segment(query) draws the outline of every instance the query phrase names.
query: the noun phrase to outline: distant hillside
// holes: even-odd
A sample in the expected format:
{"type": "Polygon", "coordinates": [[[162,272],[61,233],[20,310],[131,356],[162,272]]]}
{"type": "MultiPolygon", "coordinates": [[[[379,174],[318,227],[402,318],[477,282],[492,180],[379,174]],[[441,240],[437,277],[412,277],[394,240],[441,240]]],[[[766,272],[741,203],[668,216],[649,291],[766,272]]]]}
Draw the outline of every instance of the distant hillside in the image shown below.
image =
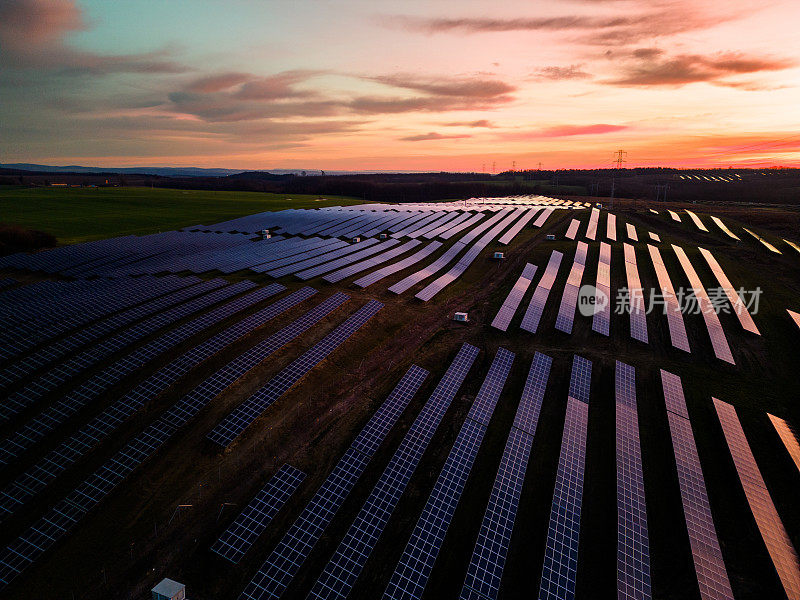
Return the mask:
{"type": "Polygon", "coordinates": [[[63,166],[56,166],[22,163],[11,163],[7,164],[0,164],[2,168],[37,172],[90,174],[115,173],[156,175],[170,177],[224,176],[243,172],[239,170],[212,168],[207,169],[190,167],[183,168],[179,167],[145,167],[123,168],[97,167],[87,167],[75,165],[63,166]]]}

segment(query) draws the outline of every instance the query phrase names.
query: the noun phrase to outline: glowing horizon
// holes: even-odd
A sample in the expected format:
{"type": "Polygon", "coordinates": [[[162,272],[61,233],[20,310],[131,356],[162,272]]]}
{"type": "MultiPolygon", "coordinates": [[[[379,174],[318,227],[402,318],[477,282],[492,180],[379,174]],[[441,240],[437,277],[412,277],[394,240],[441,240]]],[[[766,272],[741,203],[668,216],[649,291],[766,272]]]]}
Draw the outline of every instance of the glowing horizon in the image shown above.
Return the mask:
{"type": "Polygon", "coordinates": [[[214,3],[183,0],[168,3],[89,0],[8,0],[0,6],[0,159],[4,163],[74,164],[111,167],[164,166],[246,169],[294,168],[334,170],[484,171],[532,168],[609,168],[614,150],[626,149],[629,167],[739,167],[800,166],[800,41],[794,31],[799,12],[795,0],[776,0],[755,8],[741,0],[562,0],[547,2],[492,2],[439,0],[392,3],[379,0],[214,3]]]}

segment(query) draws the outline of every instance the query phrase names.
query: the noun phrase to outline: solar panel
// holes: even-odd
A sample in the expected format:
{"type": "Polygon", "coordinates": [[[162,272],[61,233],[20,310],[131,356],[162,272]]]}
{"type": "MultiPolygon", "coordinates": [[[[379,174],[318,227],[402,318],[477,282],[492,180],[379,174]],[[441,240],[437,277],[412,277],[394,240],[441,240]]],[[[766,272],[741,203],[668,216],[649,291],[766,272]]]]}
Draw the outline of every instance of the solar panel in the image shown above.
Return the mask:
{"type": "Polygon", "coordinates": [[[798,437],[789,423],[785,420],[768,413],[768,416],[776,431],[781,439],[789,454],[799,471],[800,471],[800,444],[798,441],[798,437]]]}
{"type": "Polygon", "coordinates": [[[527,211],[509,230],[498,239],[499,244],[508,245],[525,226],[537,213],[539,209],[535,208],[527,211]]]}
{"type": "Polygon", "coordinates": [[[281,540],[246,587],[241,597],[250,599],[277,598],[281,596],[355,485],[369,461],[429,374],[425,369],[413,365],[363,429],[281,540]]]}
{"type": "Polygon", "coordinates": [[[690,217],[694,223],[701,231],[708,232],[708,230],[705,226],[700,219],[697,214],[685,208],[685,211],[690,217]]]}
{"type": "MultiPolygon", "coordinates": [[[[148,377],[109,406],[48,453],[35,465],[17,478],[0,493],[0,511],[12,513],[45,487],[56,477],[102,441],[109,438],[122,423],[149,402],[159,396],[184,374],[228,345],[315,294],[315,290],[306,287],[295,292],[245,318],[187,351],[148,377]]],[[[262,289],[276,293],[286,288],[276,283],[262,289]]]]}
{"type": "Polygon", "coordinates": [[[624,243],[625,262],[629,300],[630,333],[632,338],[648,344],[648,339],[645,302],[641,282],[639,277],[634,246],[624,243]]]}
{"type": "Polygon", "coordinates": [[[641,457],[635,383],[635,368],[617,360],[615,376],[616,400],[616,459],[617,481],[617,597],[621,600],[646,600],[651,598],[650,566],[646,503],[641,457]]]}
{"type": "Polygon", "coordinates": [[[460,224],[446,230],[437,236],[443,239],[449,239],[459,232],[469,228],[481,221],[486,215],[480,212],[473,215],[467,220],[460,224]]]}
{"type": "Polygon", "coordinates": [[[626,223],[626,229],[628,238],[634,241],[638,241],[638,237],[636,229],[632,224],[628,223],[626,223]]]}
{"type": "Polygon", "coordinates": [[[411,598],[421,598],[453,516],[457,507],[489,423],[514,360],[514,354],[500,347],[439,475],[426,504],[384,593],[384,598],[400,599],[411,598]]]}
{"type": "Polygon", "coordinates": [[[607,231],[606,235],[609,240],[615,241],[617,240],[616,225],[616,214],[607,213],[607,231]]]}
{"type": "Polygon", "coordinates": [[[459,240],[451,246],[441,255],[435,260],[418,271],[409,275],[387,289],[392,292],[398,294],[402,293],[418,283],[431,276],[445,267],[465,248],[465,244],[459,240]]]}
{"type": "Polygon", "coordinates": [[[160,417],[136,436],[70,493],[55,504],[45,515],[0,553],[0,583],[7,584],[54,543],[62,537],[135,469],[144,461],[154,454],[184,425],[221,392],[248,370],[294,339],[348,299],[347,295],[339,293],[328,298],[310,311],[213,374],[183,397],[160,417]]]}
{"type": "Polygon", "coordinates": [[[784,238],[782,238],[784,242],[791,246],[794,249],[799,252],[800,252],[800,245],[799,245],[794,242],[784,238]]]}
{"type": "Polygon", "coordinates": [[[499,593],[500,584],[520,499],[529,457],[537,426],[543,398],[552,362],[550,357],[537,352],[531,365],[512,427],[508,437],[470,562],[460,596],[461,600],[476,598],[495,600],[499,593]]]}
{"type": "Polygon", "coordinates": [[[585,459],[591,362],[576,355],[574,359],[558,468],[549,522],[543,567],[538,599],[574,600],[578,560],[578,551],[585,459]]]}
{"type": "Polygon", "coordinates": [[[578,300],[580,285],[583,275],[587,249],[587,245],[583,242],[579,242],[574,261],[564,289],[555,325],[555,329],[570,334],[572,330],[578,300]]]}
{"type": "Polygon", "coordinates": [[[560,251],[553,251],[545,271],[536,288],[521,323],[520,328],[531,333],[535,333],[542,315],[551,288],[557,275],[563,255],[560,251]]]}
{"type": "Polygon", "coordinates": [[[787,309],[787,312],[791,318],[800,329],[800,313],[787,309]]]}
{"type": "Polygon", "coordinates": [[[733,357],[716,310],[711,302],[701,281],[684,250],[680,247],[673,244],[672,247],[676,254],[690,283],[694,294],[698,301],[711,341],[716,357],[731,364],[735,364],[733,357]]]}
{"type": "Polygon", "coordinates": [[[565,235],[565,237],[569,239],[574,240],[577,234],[580,223],[579,219],[572,219],[565,235]]]}
{"type": "Polygon", "coordinates": [[[506,331],[524,295],[531,283],[537,269],[536,265],[526,263],[523,272],[509,293],[491,324],[491,326],[496,328],[502,331],[506,331]]]}
{"type": "Polygon", "coordinates": [[[422,243],[417,240],[411,240],[399,246],[385,251],[375,256],[345,267],[324,276],[325,280],[332,283],[340,281],[352,275],[382,264],[392,259],[405,253],[422,243]]]}
{"type": "Polygon", "coordinates": [[[587,227],[586,238],[593,240],[596,238],[597,227],[600,214],[600,211],[596,208],[591,208],[590,218],[587,227]]]}
{"type": "Polygon", "coordinates": [[[788,598],[795,599],[800,598],[800,559],[782,522],[773,502],[751,450],[735,410],[731,405],[713,397],[714,405],[741,483],[755,520],[788,598]]]}
{"type": "Polygon", "coordinates": [[[209,549],[236,565],[264,531],[275,516],[292,495],[305,477],[305,473],[285,463],[278,471],[256,495],[245,508],[220,536],[209,549]]]}
{"type": "Polygon", "coordinates": [[[611,281],[610,277],[611,257],[611,246],[605,242],[601,242],[600,249],[596,283],[597,294],[596,295],[596,305],[601,307],[599,311],[593,314],[592,330],[607,336],[608,336],[610,331],[611,299],[611,281]],[[603,305],[603,297],[606,301],[603,305]]]}
{"type": "Polygon", "coordinates": [[[397,262],[377,270],[369,274],[354,281],[355,284],[363,288],[368,286],[392,274],[400,271],[422,260],[440,248],[442,243],[434,240],[412,255],[397,262]]]}
{"type": "Polygon", "coordinates": [[[323,339],[283,369],[266,384],[233,410],[209,432],[206,438],[226,448],[235,439],[257,418],[270,406],[324,359],[372,318],[384,305],[378,301],[370,300],[323,339]]]}
{"type": "Polygon", "coordinates": [[[669,210],[668,211],[672,219],[677,222],[681,222],[681,218],[675,211],[669,210]]]}
{"type": "Polygon", "coordinates": [[[691,352],[680,306],[670,278],[658,248],[648,244],[648,248],[659,283],[665,304],[665,308],[672,346],[685,351],[691,352]]]}
{"type": "Polygon", "coordinates": [[[552,213],[554,209],[550,208],[545,208],[533,224],[536,227],[542,227],[548,218],[552,213]]]}
{"type": "Polygon", "coordinates": [[[464,344],[447,372],[407,433],[330,560],[309,593],[309,598],[346,597],[355,582],[406,487],[433,435],[479,352],[477,348],[468,344],[464,344]]]}
{"type": "Polygon", "coordinates": [[[741,228],[764,245],[768,249],[772,252],[777,254],[781,254],[783,253],[772,244],[759,235],[747,228],[743,227],[741,228]]]}
{"type": "Polygon", "coordinates": [[[659,235],[651,231],[647,233],[648,234],[651,240],[655,241],[660,243],[661,239],[660,239],[659,235]]]}
{"type": "Polygon", "coordinates": [[[414,296],[420,300],[427,301],[437,294],[448,285],[463,274],[484,248],[492,241],[510,224],[526,211],[523,209],[518,209],[507,216],[493,227],[472,245],[449,271],[432,282],[421,291],[414,296]]]}
{"type": "MultiPolygon", "coordinates": [[[[0,462],[8,463],[46,436],[50,432],[122,379],[198,332],[215,324],[239,310],[241,305],[240,300],[234,300],[163,334],[119,359],[58,399],[0,443],[0,462]]],[[[231,285],[184,304],[166,314],[159,315],[171,324],[179,318],[199,311],[256,285],[248,281],[231,285]]]]}
{"type": "Polygon", "coordinates": [[[695,569],[701,596],[705,600],[734,599],[730,586],[712,517],[703,474],[692,431],[679,377],[661,369],[661,375],[667,413],[677,470],[680,491],[695,569]]]}
{"type": "Polygon", "coordinates": [[[744,329],[760,336],[760,334],[744,302],[734,289],[730,281],[724,271],[710,251],[703,248],[698,248],[708,263],[716,278],[729,300],[741,324],[744,329]]]}

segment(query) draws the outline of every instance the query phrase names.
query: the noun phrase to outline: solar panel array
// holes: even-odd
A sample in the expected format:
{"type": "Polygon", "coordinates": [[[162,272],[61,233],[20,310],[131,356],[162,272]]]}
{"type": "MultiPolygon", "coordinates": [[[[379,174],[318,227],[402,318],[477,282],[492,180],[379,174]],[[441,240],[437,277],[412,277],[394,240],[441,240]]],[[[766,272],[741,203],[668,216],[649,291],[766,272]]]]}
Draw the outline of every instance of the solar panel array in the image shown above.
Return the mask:
{"type": "Polygon", "coordinates": [[[690,217],[694,223],[701,231],[708,232],[708,230],[705,226],[700,219],[697,214],[685,208],[685,211],[690,217]]]}
{"type": "Polygon", "coordinates": [[[288,464],[284,464],[278,471],[256,495],[245,508],[217,539],[209,549],[236,565],[266,529],[271,521],[299,486],[305,477],[305,473],[288,464]]]}
{"type": "Polygon", "coordinates": [[[182,398],[153,423],[147,427],[64,498],[47,511],[45,515],[0,553],[0,584],[6,585],[53,544],[61,538],[135,469],[153,454],[218,394],[227,387],[254,364],[262,361],[296,337],[346,300],[346,295],[337,293],[292,323],[209,377],[182,398]]]}
{"type": "Polygon", "coordinates": [[[573,360],[566,416],[548,530],[543,567],[538,598],[542,600],[574,600],[578,560],[578,550],[584,474],[590,386],[592,363],[582,357],[575,355],[573,360]]]}
{"type": "Polygon", "coordinates": [[[679,486],[695,569],[702,600],[734,599],[732,593],[711,512],[705,482],[679,377],[661,369],[661,376],[670,431],[678,475],[679,486]]]}
{"type": "Polygon", "coordinates": [[[635,368],[617,360],[615,376],[616,408],[616,460],[617,482],[617,597],[621,600],[647,600],[652,597],[646,503],[641,456],[641,448],[638,424],[635,379],[635,368]]]}
{"type": "Polygon", "coordinates": [[[746,438],[740,422],[733,406],[713,397],[714,405],[741,483],[755,520],[788,598],[792,600],[800,600],[800,560],[770,495],[746,438]]]}
{"type": "Polygon", "coordinates": [[[518,308],[537,270],[537,266],[527,263],[521,275],[509,293],[491,324],[491,326],[496,328],[502,331],[506,331],[518,308]]]}
{"type": "Polygon", "coordinates": [[[648,248],[659,283],[661,289],[672,346],[687,352],[691,352],[680,305],[670,278],[658,248],[648,244],[648,248]]]}
{"type": "Polygon", "coordinates": [[[768,413],[768,416],[770,420],[798,470],[800,472],[800,443],[797,435],[789,423],[785,420],[768,413]]]}
{"type": "Polygon", "coordinates": [[[427,301],[431,299],[443,289],[462,275],[488,244],[492,242],[503,230],[516,220],[519,216],[525,212],[524,209],[518,209],[508,215],[493,227],[472,245],[449,271],[432,282],[414,296],[420,300],[427,301]]]}
{"type": "Polygon", "coordinates": [[[502,575],[510,545],[515,519],[519,506],[529,458],[538,423],[542,403],[552,362],[550,357],[537,352],[534,356],[500,463],[470,562],[460,598],[466,600],[474,597],[494,600],[498,597],[502,575]]]}
{"type": "Polygon", "coordinates": [[[648,234],[651,240],[655,241],[660,243],[661,240],[659,235],[651,231],[649,231],[648,234]]]}
{"type": "Polygon", "coordinates": [[[643,290],[639,276],[634,246],[624,243],[623,245],[625,260],[628,294],[630,326],[630,331],[631,337],[644,343],[648,343],[648,338],[645,300],[643,294],[643,290]]]}
{"type": "Polygon", "coordinates": [[[585,242],[578,242],[575,258],[565,286],[555,325],[555,329],[567,333],[571,333],[578,301],[579,291],[582,278],[585,267],[586,254],[588,247],[585,242]]]}
{"type": "Polygon", "coordinates": [[[377,270],[354,281],[355,284],[362,288],[367,287],[382,279],[417,263],[436,251],[442,246],[442,242],[434,241],[422,248],[412,255],[397,262],[377,270]]]}
{"type": "Polygon", "coordinates": [[[240,597],[249,599],[279,598],[296,574],[358,480],[372,457],[429,374],[424,368],[413,365],[358,435],[280,542],[248,584],[240,597]]]}
{"type": "Polygon", "coordinates": [[[569,239],[574,240],[577,234],[581,222],[577,219],[572,219],[565,235],[566,238],[569,239]]]}
{"type": "Polygon", "coordinates": [[[323,277],[327,281],[332,283],[337,282],[350,276],[363,271],[382,264],[407,252],[421,244],[420,240],[410,240],[399,246],[385,251],[372,257],[348,266],[346,266],[323,277]]]}
{"type": "MultiPolygon", "coordinates": [[[[167,389],[183,375],[228,345],[315,294],[315,289],[302,288],[230,326],[226,329],[191,348],[151,375],[115,401],[48,453],[34,466],[18,477],[0,493],[0,512],[12,513],[19,508],[35,494],[41,491],[51,481],[102,441],[108,439],[123,422],[167,389]]],[[[276,293],[286,288],[277,284],[273,284],[264,289],[276,293]]]]}
{"type": "Polygon", "coordinates": [[[536,288],[521,323],[520,328],[531,333],[535,333],[537,329],[548,297],[558,272],[563,255],[560,251],[553,251],[545,271],[536,288]]]}
{"type": "Polygon", "coordinates": [[[740,296],[734,289],[730,281],[724,271],[710,251],[703,248],[698,248],[700,252],[706,260],[720,285],[728,298],[741,324],[744,329],[760,336],[760,334],[743,300],[740,296]]]}
{"type": "Polygon", "coordinates": [[[668,211],[672,219],[677,222],[681,222],[681,218],[675,211],[669,210],[668,211]]]}
{"type": "Polygon", "coordinates": [[[446,373],[410,428],[330,560],[309,593],[309,598],[345,598],[349,593],[406,487],[433,435],[479,352],[478,348],[465,343],[446,373]]]}
{"type": "Polygon", "coordinates": [[[209,432],[206,438],[226,448],[235,439],[270,406],[297,383],[302,378],[371,319],[384,305],[378,301],[370,300],[323,339],[283,369],[266,384],[233,410],[209,432]]]}
{"type": "Polygon", "coordinates": [[[778,254],[782,254],[782,252],[772,244],[759,235],[748,228],[742,227],[745,231],[760,242],[769,250],[774,253],[778,254]]]}
{"type": "Polygon", "coordinates": [[[628,223],[626,223],[626,228],[627,236],[630,240],[634,241],[638,241],[638,237],[636,229],[632,224],[628,223]]]}
{"type": "Polygon", "coordinates": [[[613,241],[617,241],[617,236],[616,215],[608,212],[607,217],[607,230],[606,237],[613,241]]]}
{"type": "Polygon", "coordinates": [[[482,220],[486,215],[482,213],[476,213],[467,220],[459,224],[449,228],[438,234],[438,237],[446,240],[449,239],[460,232],[471,227],[482,220]]]}
{"type": "Polygon", "coordinates": [[[735,364],[734,360],[718,315],[706,292],[704,287],[689,259],[682,248],[673,244],[672,246],[686,274],[698,303],[707,328],[716,357],[731,364],[735,364]]]}
{"type": "Polygon", "coordinates": [[[550,215],[553,213],[554,209],[550,208],[545,208],[534,223],[533,225],[536,227],[542,227],[550,215]]]}
{"type": "Polygon", "coordinates": [[[596,306],[601,306],[601,309],[593,315],[592,330],[608,337],[610,330],[611,304],[611,281],[610,277],[611,259],[611,246],[605,242],[601,242],[600,249],[596,283],[597,294],[596,295],[596,306]],[[605,302],[603,305],[603,298],[605,298],[605,302]]]}
{"type": "Polygon", "coordinates": [[[595,240],[596,236],[598,223],[600,212],[597,208],[591,208],[590,218],[587,226],[587,230],[585,235],[587,239],[595,240]]]}
{"type": "Polygon", "coordinates": [[[504,385],[514,360],[514,354],[500,347],[447,458],[400,559],[391,577],[383,597],[396,600],[421,598],[463,491],[504,385]]]}
{"type": "Polygon", "coordinates": [[[733,233],[722,221],[722,220],[715,216],[711,216],[711,218],[718,226],[724,233],[733,239],[740,241],[740,238],[733,233]]]}
{"type": "Polygon", "coordinates": [[[267,274],[272,277],[279,277],[299,272],[343,257],[363,250],[378,243],[378,239],[368,238],[356,243],[348,244],[332,251],[297,262],[294,261],[287,265],[279,268],[268,271],[267,274]]]}
{"type": "Polygon", "coordinates": [[[525,226],[537,213],[539,209],[529,209],[509,230],[498,239],[499,244],[507,245],[510,244],[517,235],[525,226]]]}
{"type": "MultiPolygon", "coordinates": [[[[8,464],[84,407],[104,393],[119,381],[198,332],[210,327],[240,310],[242,303],[240,299],[225,304],[193,320],[165,333],[114,362],[56,400],[35,417],[14,431],[12,435],[0,441],[0,462],[8,464]]],[[[253,282],[241,282],[211,293],[200,299],[200,304],[187,303],[178,308],[186,311],[181,316],[195,313],[201,308],[207,308],[221,300],[228,298],[254,286],[253,282]]],[[[172,314],[173,321],[179,318],[172,314]]]]}
{"type": "Polygon", "coordinates": [[[302,280],[307,280],[320,275],[362,260],[387,250],[397,245],[400,241],[392,239],[381,242],[371,247],[366,248],[348,255],[304,270],[294,275],[302,280]]]}

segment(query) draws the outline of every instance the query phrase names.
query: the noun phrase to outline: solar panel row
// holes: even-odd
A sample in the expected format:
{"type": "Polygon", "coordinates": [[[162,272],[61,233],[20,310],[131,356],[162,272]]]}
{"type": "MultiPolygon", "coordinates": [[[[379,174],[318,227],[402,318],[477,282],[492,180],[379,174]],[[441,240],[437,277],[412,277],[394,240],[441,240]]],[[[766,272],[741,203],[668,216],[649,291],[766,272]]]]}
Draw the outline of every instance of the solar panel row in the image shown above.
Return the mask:
{"type": "Polygon", "coordinates": [[[373,246],[352,253],[345,256],[304,270],[295,274],[299,279],[306,280],[340,268],[362,260],[389,249],[400,243],[399,240],[392,239],[381,242],[373,246]]]}
{"type": "MultiPolygon", "coordinates": [[[[303,288],[260,310],[192,348],[154,373],[114,402],[75,433],[66,439],[0,493],[0,511],[11,513],[19,508],[35,494],[41,491],[51,481],[102,441],[106,439],[127,419],[167,389],[180,377],[223,348],[315,294],[315,289],[303,288]]],[[[285,288],[276,284],[269,286],[275,294],[285,288]]]]}
{"type": "Polygon", "coordinates": [[[226,447],[269,407],[323,360],[370,320],[384,305],[378,301],[370,300],[323,339],[283,369],[266,384],[233,410],[208,433],[207,439],[220,445],[226,447]]]}
{"type": "Polygon", "coordinates": [[[617,236],[616,215],[608,212],[607,217],[607,230],[606,237],[613,241],[617,241],[617,236]]]}
{"type": "Polygon", "coordinates": [[[566,415],[549,523],[542,574],[538,596],[540,600],[574,600],[577,573],[579,537],[584,475],[588,413],[589,388],[591,376],[591,362],[576,355],[573,361],[566,415]]]}
{"type": "Polygon", "coordinates": [[[355,285],[363,288],[373,284],[382,279],[390,275],[400,271],[419,262],[440,248],[442,243],[434,240],[422,248],[412,255],[397,262],[377,270],[354,281],[355,285]]]}
{"type": "Polygon", "coordinates": [[[447,458],[386,589],[383,597],[395,599],[417,599],[421,598],[465,486],[489,423],[514,360],[514,354],[500,347],[447,458]]]}
{"type": "Polygon", "coordinates": [[[70,530],[134,470],[157,451],[185,424],[227,387],[253,366],[264,360],[305,331],[348,299],[347,295],[339,293],[332,296],[307,313],[214,373],[182,398],[155,421],[136,436],[64,498],[57,502],[35,523],[0,553],[0,588],[6,585],[70,530]]]}
{"type": "Polygon", "coordinates": [[[502,331],[506,331],[533,278],[538,267],[527,262],[523,272],[509,293],[491,324],[491,326],[496,328],[502,331]]]}
{"type": "Polygon", "coordinates": [[[734,289],[730,281],[724,271],[710,251],[703,248],[698,248],[701,253],[708,263],[718,282],[728,298],[741,324],[744,329],[760,336],[760,334],[742,298],[734,289]]]}
{"type": "Polygon", "coordinates": [[[800,471],[800,443],[795,432],[789,423],[785,420],[768,413],[769,418],[789,454],[799,471],[800,471]]]}
{"type": "Polygon", "coordinates": [[[643,294],[643,290],[639,276],[634,246],[624,242],[623,246],[625,258],[626,275],[627,279],[630,326],[630,333],[631,337],[644,343],[648,343],[648,338],[645,300],[643,294]]]}
{"type": "Polygon", "coordinates": [[[715,308],[708,296],[704,287],[688,257],[682,248],[673,244],[672,246],[685,272],[697,300],[709,334],[716,357],[731,364],[735,364],[731,351],[715,308]]]}
{"type": "Polygon", "coordinates": [[[726,235],[738,241],[741,239],[733,233],[719,218],[715,216],[711,216],[711,218],[726,235]]]}
{"type": "Polygon", "coordinates": [[[162,328],[170,326],[180,319],[202,310],[227,297],[255,285],[250,282],[236,287],[226,286],[222,280],[213,280],[193,286],[183,294],[183,303],[148,318],[112,336],[57,365],[35,379],[24,388],[10,395],[0,409],[0,413],[3,419],[8,419],[30,406],[35,402],[58,387],[102,360],[129,347],[146,336],[162,328]]]}
{"type": "Polygon", "coordinates": [[[648,243],[648,248],[662,293],[662,299],[667,318],[672,346],[687,352],[691,352],[680,306],[672,283],[658,248],[648,243]]]}
{"type": "Polygon", "coordinates": [[[518,209],[508,215],[493,227],[472,245],[449,271],[432,282],[414,296],[422,301],[428,301],[443,289],[462,275],[488,244],[492,242],[503,230],[516,220],[519,216],[526,211],[523,209],[518,209]]]}
{"type": "Polygon", "coordinates": [[[539,209],[529,209],[509,230],[498,239],[499,244],[508,245],[537,213],[539,209]]]}
{"type": "Polygon", "coordinates": [[[425,369],[413,365],[364,427],[279,543],[246,587],[240,597],[249,599],[280,598],[353,488],[372,457],[429,374],[425,369]]]}
{"type": "Polygon", "coordinates": [[[595,240],[597,232],[598,220],[599,220],[600,212],[597,208],[591,208],[590,218],[587,226],[587,230],[585,235],[587,239],[595,240]]]}
{"type": "Polygon", "coordinates": [[[611,281],[610,277],[611,259],[611,245],[601,241],[596,283],[596,288],[595,303],[596,311],[593,316],[592,330],[602,334],[608,336],[610,331],[611,301],[611,281]]]}
{"type": "Polygon", "coordinates": [[[652,593],[651,586],[648,527],[637,410],[635,379],[635,368],[617,360],[615,376],[616,410],[616,459],[617,481],[617,596],[619,600],[648,600],[652,593]]]}
{"type": "Polygon", "coordinates": [[[577,234],[581,222],[577,219],[572,219],[566,233],[565,232],[565,237],[568,239],[574,240],[577,234]]]}
{"type": "Polygon", "coordinates": [[[550,215],[553,213],[554,209],[550,208],[545,208],[534,223],[533,225],[536,227],[542,227],[550,215]]]}
{"type": "Polygon", "coordinates": [[[399,246],[385,251],[375,256],[342,268],[322,277],[327,281],[332,283],[340,281],[352,275],[382,264],[390,260],[407,252],[421,244],[420,240],[411,240],[399,246]]]}
{"type": "Polygon", "coordinates": [[[455,359],[407,433],[330,560],[312,588],[309,597],[324,598],[345,598],[349,593],[406,487],[433,435],[479,352],[477,348],[465,343],[455,359]]]}
{"type": "Polygon", "coordinates": [[[702,222],[696,213],[685,208],[685,211],[690,217],[694,223],[701,231],[708,232],[708,230],[702,222]]]}
{"type": "Polygon", "coordinates": [[[538,327],[549,294],[558,272],[563,255],[560,251],[553,251],[545,271],[536,288],[521,323],[520,328],[531,333],[535,333],[538,327]]]}
{"type": "Polygon", "coordinates": [[[705,482],[679,377],[661,369],[662,383],[681,496],[694,564],[701,596],[705,600],[732,600],[733,596],[719,544],[708,499],[705,482]]]}
{"type": "Polygon", "coordinates": [[[552,362],[550,357],[537,352],[531,365],[517,410],[514,422],[508,437],[470,562],[460,596],[461,600],[476,598],[495,600],[498,596],[503,572],[521,496],[528,462],[552,362]]]}
{"type": "Polygon", "coordinates": [[[248,504],[209,549],[236,565],[266,529],[271,521],[299,486],[305,477],[305,473],[288,464],[284,464],[248,504]]]}
{"type": "Polygon", "coordinates": [[[444,231],[438,234],[438,237],[445,240],[449,239],[458,233],[475,225],[482,220],[486,215],[480,212],[473,215],[467,220],[444,231]]]}
{"type": "Polygon", "coordinates": [[[558,314],[556,318],[555,328],[560,331],[571,334],[578,300],[580,286],[585,266],[586,255],[588,250],[588,245],[584,242],[578,242],[575,258],[564,289],[558,314]]]}
{"type": "Polygon", "coordinates": [[[756,233],[748,228],[742,227],[745,231],[760,242],[769,250],[774,253],[778,254],[782,254],[782,252],[772,244],[756,233]]]}
{"type": "Polygon", "coordinates": [[[628,238],[633,241],[638,241],[638,237],[636,229],[632,224],[628,223],[626,223],[626,229],[628,238]]]}
{"type": "Polygon", "coordinates": [[[299,262],[295,262],[279,268],[267,271],[267,274],[272,277],[279,277],[299,272],[321,264],[362,250],[378,243],[378,239],[370,238],[351,244],[347,244],[332,251],[303,260],[299,262]]]}
{"type": "Polygon", "coordinates": [[[755,520],[788,598],[792,600],[800,600],[800,560],[770,495],[746,438],[740,422],[733,406],[713,397],[714,405],[741,483],[755,520]]]}

